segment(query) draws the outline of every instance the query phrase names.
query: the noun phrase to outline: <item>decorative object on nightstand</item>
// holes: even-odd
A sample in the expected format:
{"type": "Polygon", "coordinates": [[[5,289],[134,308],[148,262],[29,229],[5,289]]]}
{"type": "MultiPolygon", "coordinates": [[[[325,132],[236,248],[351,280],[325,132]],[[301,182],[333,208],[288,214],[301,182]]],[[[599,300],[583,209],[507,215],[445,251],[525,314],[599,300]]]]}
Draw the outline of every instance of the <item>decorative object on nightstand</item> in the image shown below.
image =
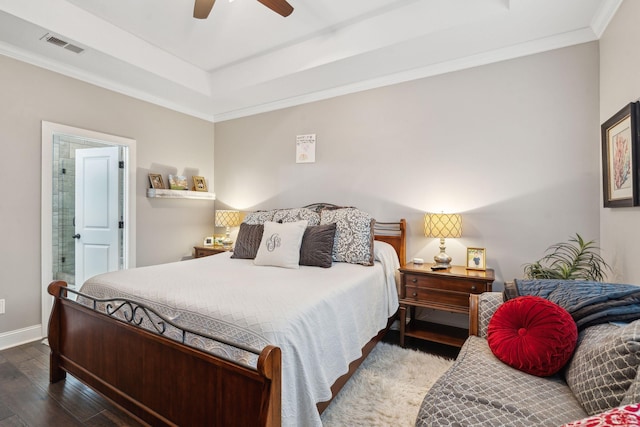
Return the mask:
{"type": "Polygon", "coordinates": [[[486,253],[485,248],[481,248],[467,247],[467,269],[474,270],[486,270],[486,253]]]}
{"type": "Polygon", "coordinates": [[[225,233],[225,237],[223,241],[223,246],[228,249],[232,247],[233,241],[230,237],[230,227],[234,227],[239,226],[240,222],[240,212],[236,210],[216,210],[215,215],[215,227],[226,227],[225,233]]]}
{"type": "Polygon", "coordinates": [[[445,238],[458,238],[462,236],[462,219],[460,214],[444,214],[426,213],[424,219],[424,232],[426,237],[434,237],[440,239],[440,253],[434,256],[435,265],[432,266],[434,270],[441,269],[446,269],[450,267],[452,258],[445,253],[445,238]]]}
{"type": "Polygon", "coordinates": [[[494,272],[491,268],[484,271],[468,269],[464,266],[452,266],[445,270],[431,270],[432,264],[421,264],[409,263],[399,269],[401,275],[400,302],[399,318],[400,322],[400,345],[404,346],[405,336],[442,343],[449,345],[460,347],[468,336],[468,329],[417,320],[415,314],[416,307],[438,310],[453,313],[469,314],[469,295],[492,291],[492,285],[495,279],[494,272]],[[409,323],[407,323],[407,310],[409,315],[409,323]]]}

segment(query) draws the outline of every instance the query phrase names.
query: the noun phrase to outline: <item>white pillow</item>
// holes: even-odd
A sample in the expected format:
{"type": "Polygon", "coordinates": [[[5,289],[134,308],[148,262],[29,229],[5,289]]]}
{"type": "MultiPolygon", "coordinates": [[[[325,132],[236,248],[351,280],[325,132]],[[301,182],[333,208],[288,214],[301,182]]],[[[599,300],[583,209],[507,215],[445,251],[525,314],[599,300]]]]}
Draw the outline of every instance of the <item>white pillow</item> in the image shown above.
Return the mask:
{"type": "Polygon", "coordinates": [[[303,237],[308,221],[307,220],[284,223],[277,223],[268,221],[264,223],[264,231],[262,237],[254,262],[255,265],[272,266],[291,268],[299,268],[300,249],[303,237]]]}

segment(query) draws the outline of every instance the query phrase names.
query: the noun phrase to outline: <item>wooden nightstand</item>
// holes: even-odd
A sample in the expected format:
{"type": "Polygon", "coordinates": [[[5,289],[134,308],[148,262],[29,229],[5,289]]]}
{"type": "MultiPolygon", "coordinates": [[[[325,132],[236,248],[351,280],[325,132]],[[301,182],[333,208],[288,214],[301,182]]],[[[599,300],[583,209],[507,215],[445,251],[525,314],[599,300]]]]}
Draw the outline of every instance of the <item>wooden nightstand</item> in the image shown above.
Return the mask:
{"type": "Polygon", "coordinates": [[[460,347],[468,336],[468,329],[459,328],[451,326],[416,320],[415,315],[415,307],[421,307],[457,313],[469,314],[469,293],[480,293],[492,290],[492,284],[495,279],[494,272],[491,268],[485,271],[469,270],[461,266],[453,266],[446,270],[431,271],[432,264],[417,264],[409,263],[400,268],[401,276],[400,315],[400,345],[404,346],[405,336],[418,338],[460,347]],[[406,324],[407,309],[409,309],[410,322],[406,324]]]}
{"type": "Polygon", "coordinates": [[[199,258],[213,255],[228,251],[229,250],[221,246],[194,246],[195,254],[195,258],[199,258]]]}

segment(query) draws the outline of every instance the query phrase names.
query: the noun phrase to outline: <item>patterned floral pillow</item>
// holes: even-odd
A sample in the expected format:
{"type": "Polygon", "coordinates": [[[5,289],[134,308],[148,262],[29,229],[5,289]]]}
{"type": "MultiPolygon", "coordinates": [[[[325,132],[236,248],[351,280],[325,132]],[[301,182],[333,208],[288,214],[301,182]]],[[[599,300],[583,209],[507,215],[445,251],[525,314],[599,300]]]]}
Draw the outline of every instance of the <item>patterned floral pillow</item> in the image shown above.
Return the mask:
{"type": "Polygon", "coordinates": [[[266,210],[258,210],[260,211],[247,212],[243,220],[243,223],[254,225],[264,224],[267,221],[272,221],[274,215],[276,211],[272,210],[264,211],[266,210]]]}
{"type": "Polygon", "coordinates": [[[565,424],[560,427],[602,427],[625,426],[640,426],[640,404],[633,404],[625,406],[618,407],[602,413],[586,418],[565,424]]]}
{"type": "Polygon", "coordinates": [[[627,325],[602,324],[590,327],[581,332],[578,345],[574,353],[573,359],[569,362],[565,375],[567,383],[577,399],[585,409],[590,416],[621,405],[623,399],[635,380],[640,362],[640,319],[627,325]]]}
{"type": "Polygon", "coordinates": [[[341,208],[339,209],[326,209],[321,211],[320,218],[320,225],[336,223],[336,232],[333,251],[333,260],[337,262],[343,262],[366,265],[368,266],[373,265],[374,254],[373,249],[374,234],[373,231],[375,220],[368,214],[355,208],[341,208]]]}
{"type": "Polygon", "coordinates": [[[276,210],[273,216],[272,221],[285,223],[290,222],[294,222],[302,220],[307,220],[309,226],[319,225],[320,221],[320,215],[312,210],[305,208],[293,208],[289,209],[282,209],[276,210]]]}

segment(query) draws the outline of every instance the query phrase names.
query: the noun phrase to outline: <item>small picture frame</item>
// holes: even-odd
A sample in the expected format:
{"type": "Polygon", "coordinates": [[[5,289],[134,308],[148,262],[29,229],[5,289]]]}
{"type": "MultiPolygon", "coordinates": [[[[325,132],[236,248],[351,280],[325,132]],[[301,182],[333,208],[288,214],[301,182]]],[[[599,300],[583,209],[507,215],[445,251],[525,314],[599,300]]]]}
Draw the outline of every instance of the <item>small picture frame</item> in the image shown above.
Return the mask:
{"type": "Polygon", "coordinates": [[[179,175],[171,175],[170,173],[169,177],[169,181],[170,189],[175,190],[188,190],[187,179],[185,176],[179,175]]]}
{"type": "Polygon", "coordinates": [[[205,178],[201,176],[193,176],[194,191],[196,191],[207,192],[208,190],[205,178]]]}
{"type": "Polygon", "coordinates": [[[165,188],[163,180],[162,175],[159,174],[149,173],[149,179],[151,187],[151,188],[156,189],[165,189],[165,188]]]}
{"type": "Polygon", "coordinates": [[[485,248],[481,248],[469,247],[467,250],[467,263],[466,268],[470,270],[486,270],[486,253],[485,248]]]}
{"type": "Polygon", "coordinates": [[[214,246],[214,240],[213,236],[208,236],[204,238],[203,246],[214,246]]]}
{"type": "Polygon", "coordinates": [[[603,204],[605,208],[629,207],[640,205],[640,192],[638,180],[638,171],[640,167],[638,162],[639,156],[638,150],[639,128],[637,121],[639,117],[640,102],[632,102],[623,108],[601,125],[602,149],[603,193],[603,204]]]}

